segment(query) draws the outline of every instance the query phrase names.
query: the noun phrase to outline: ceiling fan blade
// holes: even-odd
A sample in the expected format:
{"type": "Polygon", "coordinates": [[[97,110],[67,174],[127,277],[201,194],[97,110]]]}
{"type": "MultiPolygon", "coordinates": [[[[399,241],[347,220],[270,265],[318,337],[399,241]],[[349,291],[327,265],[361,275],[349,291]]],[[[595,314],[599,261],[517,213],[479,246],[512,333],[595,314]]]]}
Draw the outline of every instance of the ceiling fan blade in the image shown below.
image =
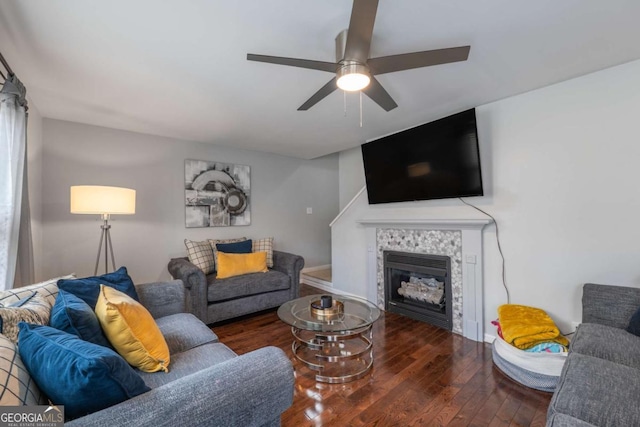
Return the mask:
{"type": "Polygon", "coordinates": [[[369,56],[370,47],[375,19],[378,5],[378,0],[354,0],[347,36],[345,48],[344,59],[348,60],[352,60],[365,64],[369,56]]]}
{"type": "Polygon", "coordinates": [[[298,109],[298,111],[305,111],[307,110],[323,99],[337,89],[336,79],[338,78],[334,77],[302,105],[298,109]]]}
{"type": "Polygon", "coordinates": [[[366,88],[362,90],[366,95],[383,108],[387,112],[397,107],[398,106],[388,93],[382,86],[376,78],[372,76],[370,83],[366,88]]]}
{"type": "Polygon", "coordinates": [[[247,54],[247,60],[282,65],[311,69],[335,73],[337,68],[337,64],[329,62],[318,61],[302,59],[253,54],[247,54]]]}
{"type": "Polygon", "coordinates": [[[463,61],[467,60],[471,46],[463,46],[461,47],[449,48],[395,55],[369,59],[367,64],[371,72],[376,75],[399,71],[442,64],[463,61]]]}

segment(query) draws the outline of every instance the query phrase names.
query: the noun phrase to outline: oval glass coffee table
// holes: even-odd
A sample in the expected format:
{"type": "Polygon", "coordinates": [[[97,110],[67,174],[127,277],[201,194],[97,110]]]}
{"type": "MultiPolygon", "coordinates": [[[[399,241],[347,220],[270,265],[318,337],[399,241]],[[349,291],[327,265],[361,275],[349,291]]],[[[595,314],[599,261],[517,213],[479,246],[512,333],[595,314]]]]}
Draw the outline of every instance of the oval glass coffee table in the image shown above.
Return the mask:
{"type": "Polygon", "coordinates": [[[380,310],[373,304],[363,299],[332,294],[333,302],[332,309],[318,309],[310,307],[313,302],[320,304],[322,294],[302,297],[285,303],[277,310],[280,319],[291,326],[293,337],[292,350],[295,357],[307,367],[317,372],[315,379],[320,382],[333,383],[344,383],[363,377],[373,366],[373,342],[372,325],[380,317],[380,310]]]}

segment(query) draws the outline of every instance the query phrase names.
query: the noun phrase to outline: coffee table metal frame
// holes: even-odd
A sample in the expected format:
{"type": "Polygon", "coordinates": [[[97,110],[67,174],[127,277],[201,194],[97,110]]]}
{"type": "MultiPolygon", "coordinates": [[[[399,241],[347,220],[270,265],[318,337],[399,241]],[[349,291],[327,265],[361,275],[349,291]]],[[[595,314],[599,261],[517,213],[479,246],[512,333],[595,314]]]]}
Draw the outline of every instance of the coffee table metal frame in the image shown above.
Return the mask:
{"type": "MultiPolygon", "coordinates": [[[[342,325],[341,319],[326,320],[308,318],[297,327],[291,317],[308,314],[303,306],[295,313],[286,314],[286,310],[292,310],[293,306],[298,300],[284,304],[278,312],[281,319],[290,324],[294,323],[291,328],[294,339],[292,346],[292,351],[297,360],[310,369],[318,372],[315,376],[316,381],[328,383],[346,383],[363,377],[370,371],[373,365],[373,335],[372,326],[380,313],[379,309],[367,301],[351,297],[334,296],[348,306],[344,309],[349,311],[349,303],[359,304],[361,309],[365,307],[369,312],[370,318],[359,317],[347,312],[343,314],[359,326],[342,325]],[[340,372],[332,375],[325,371],[340,372]]],[[[300,298],[303,305],[320,295],[300,298]]]]}

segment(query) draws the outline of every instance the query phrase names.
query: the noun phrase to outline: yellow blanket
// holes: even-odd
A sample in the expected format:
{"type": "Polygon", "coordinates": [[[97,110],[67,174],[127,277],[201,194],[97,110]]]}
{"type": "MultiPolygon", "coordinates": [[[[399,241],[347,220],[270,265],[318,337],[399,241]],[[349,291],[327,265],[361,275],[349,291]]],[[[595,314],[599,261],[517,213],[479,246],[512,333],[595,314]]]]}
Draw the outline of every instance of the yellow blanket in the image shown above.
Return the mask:
{"type": "Polygon", "coordinates": [[[569,343],[565,337],[561,336],[559,330],[553,321],[544,310],[527,306],[511,304],[506,304],[498,307],[498,317],[504,340],[520,349],[527,349],[532,347],[541,342],[555,342],[567,346],[569,343]]]}

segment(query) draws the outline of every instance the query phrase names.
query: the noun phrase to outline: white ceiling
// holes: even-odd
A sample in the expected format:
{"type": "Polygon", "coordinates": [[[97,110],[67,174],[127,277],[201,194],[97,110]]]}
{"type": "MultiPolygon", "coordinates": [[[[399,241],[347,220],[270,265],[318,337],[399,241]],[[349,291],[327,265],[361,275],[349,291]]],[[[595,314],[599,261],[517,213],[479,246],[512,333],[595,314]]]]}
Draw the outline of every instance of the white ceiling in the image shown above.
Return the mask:
{"type": "Polygon", "coordinates": [[[359,127],[358,94],[348,94],[345,118],[342,93],[338,90],[305,113],[296,109],[332,77],[330,73],[247,61],[246,53],[335,61],[334,37],[349,24],[351,0],[117,0],[103,1],[71,0],[3,0],[0,4],[0,50],[27,87],[30,98],[44,117],[305,158],[312,158],[360,145],[366,140],[445,116],[462,110],[640,58],[640,2],[636,0],[532,0],[380,0],[372,44],[372,57],[471,44],[469,61],[388,74],[377,77],[400,107],[388,113],[363,96],[363,128],[359,127]]]}

